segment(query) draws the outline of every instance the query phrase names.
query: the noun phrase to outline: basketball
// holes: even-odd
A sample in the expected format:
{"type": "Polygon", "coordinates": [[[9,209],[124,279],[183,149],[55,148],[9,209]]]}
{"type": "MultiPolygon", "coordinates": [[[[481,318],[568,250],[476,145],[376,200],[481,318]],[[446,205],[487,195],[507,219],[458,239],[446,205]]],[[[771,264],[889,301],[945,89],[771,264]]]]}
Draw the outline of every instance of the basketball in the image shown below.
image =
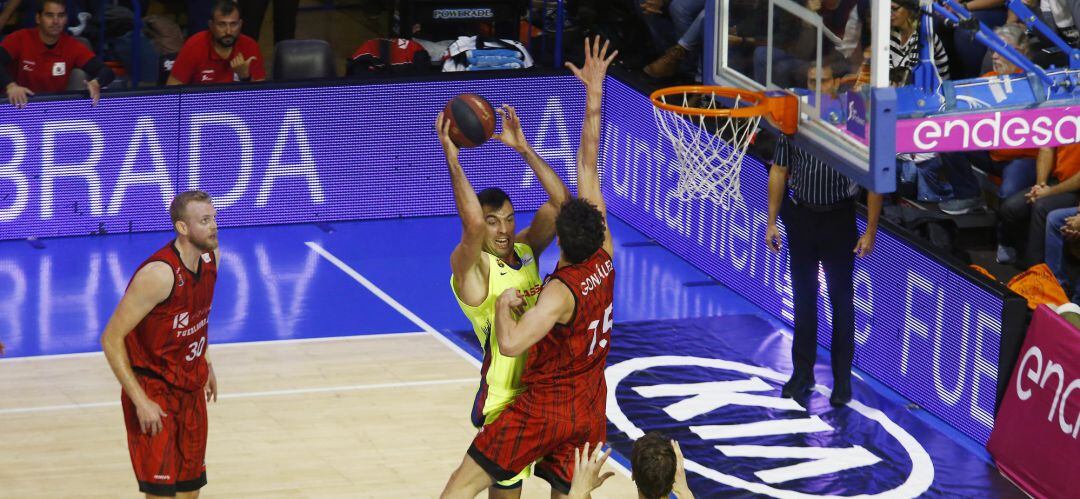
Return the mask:
{"type": "Polygon", "coordinates": [[[482,144],[492,137],[495,127],[495,113],[491,104],[480,95],[469,93],[457,95],[447,103],[443,114],[450,120],[450,128],[449,135],[452,141],[459,147],[476,147],[482,144]]]}

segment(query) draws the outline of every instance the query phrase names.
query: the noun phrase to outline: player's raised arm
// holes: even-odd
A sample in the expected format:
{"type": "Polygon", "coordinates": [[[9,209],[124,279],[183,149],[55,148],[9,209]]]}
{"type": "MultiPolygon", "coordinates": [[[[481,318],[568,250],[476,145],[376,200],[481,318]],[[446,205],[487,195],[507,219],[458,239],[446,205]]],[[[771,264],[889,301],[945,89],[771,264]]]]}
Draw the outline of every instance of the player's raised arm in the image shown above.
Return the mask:
{"type": "Polygon", "coordinates": [[[162,262],[151,262],[138,271],[106,326],[101,338],[101,342],[105,356],[114,374],[137,409],[138,418],[143,432],[154,435],[162,429],[161,418],[167,416],[161,407],[147,396],[138,382],[131,366],[124,339],[155,306],[169,297],[173,287],[173,275],[170,267],[162,262]]]}
{"type": "Polygon", "coordinates": [[[459,293],[468,273],[476,268],[481,256],[485,228],[484,215],[479,201],[458,159],[459,149],[449,136],[451,121],[440,112],[437,118],[435,126],[447,160],[457,210],[463,226],[463,232],[461,241],[450,255],[455,288],[459,293]]]}
{"type": "Polygon", "coordinates": [[[515,238],[530,246],[537,256],[551,243],[555,236],[555,219],[561,206],[570,196],[569,189],[545,160],[537,154],[525,137],[518,117],[514,108],[505,104],[497,111],[502,120],[502,132],[495,137],[519,153],[537,177],[548,196],[548,201],[538,209],[530,226],[522,230],[515,238]]]}
{"type": "MultiPolygon", "coordinates": [[[[602,47],[600,37],[596,36],[591,43],[587,38],[585,44],[585,63],[580,69],[568,61],[566,65],[585,85],[587,94],[585,115],[581,140],[577,157],[577,177],[578,197],[586,200],[595,205],[604,216],[606,224],[606,207],[601,193],[598,168],[598,154],[603,84],[607,69],[618,53],[617,49],[608,56],[609,43],[605,40],[602,47]]],[[[610,230],[606,230],[604,248],[610,256],[613,250],[610,230]]]]}

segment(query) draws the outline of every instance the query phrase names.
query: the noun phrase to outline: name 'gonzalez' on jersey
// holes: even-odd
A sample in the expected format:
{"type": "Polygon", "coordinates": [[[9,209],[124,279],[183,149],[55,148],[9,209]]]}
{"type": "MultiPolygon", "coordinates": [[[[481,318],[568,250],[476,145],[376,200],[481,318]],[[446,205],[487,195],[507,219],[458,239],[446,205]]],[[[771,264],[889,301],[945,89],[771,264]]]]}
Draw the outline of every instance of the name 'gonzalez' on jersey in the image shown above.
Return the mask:
{"type": "Polygon", "coordinates": [[[610,334],[613,324],[613,301],[615,274],[611,257],[601,248],[585,261],[557,269],[547,279],[558,279],[568,287],[575,300],[574,312],[568,324],[556,324],[548,334],[530,349],[522,381],[541,400],[562,407],[572,403],[578,409],[602,411],[606,403],[606,386],[604,368],[610,345],[610,334]]]}

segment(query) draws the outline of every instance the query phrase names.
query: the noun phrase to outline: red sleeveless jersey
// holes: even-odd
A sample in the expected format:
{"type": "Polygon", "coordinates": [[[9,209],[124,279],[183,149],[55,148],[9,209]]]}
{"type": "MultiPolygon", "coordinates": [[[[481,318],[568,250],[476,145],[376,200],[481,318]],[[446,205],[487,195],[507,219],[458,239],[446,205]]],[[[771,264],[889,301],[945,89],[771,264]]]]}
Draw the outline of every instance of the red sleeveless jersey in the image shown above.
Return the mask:
{"type": "Polygon", "coordinates": [[[208,367],[204,354],[207,344],[208,319],[217,275],[217,263],[212,252],[202,254],[194,273],[185,267],[173,241],[152,255],[140,265],[139,269],[152,262],[164,262],[172,268],[174,280],[171,294],[151,310],[124,340],[132,366],[136,371],[150,372],[180,390],[191,391],[202,389],[208,378],[208,367]]]}
{"type": "Polygon", "coordinates": [[[546,336],[530,348],[522,379],[530,394],[529,399],[540,405],[557,408],[562,415],[575,417],[573,410],[579,408],[593,412],[606,406],[606,385],[604,370],[610,345],[610,333],[613,322],[613,297],[615,276],[611,256],[602,248],[583,262],[559,268],[547,278],[561,280],[574,295],[575,307],[569,324],[556,324],[546,336]]]}

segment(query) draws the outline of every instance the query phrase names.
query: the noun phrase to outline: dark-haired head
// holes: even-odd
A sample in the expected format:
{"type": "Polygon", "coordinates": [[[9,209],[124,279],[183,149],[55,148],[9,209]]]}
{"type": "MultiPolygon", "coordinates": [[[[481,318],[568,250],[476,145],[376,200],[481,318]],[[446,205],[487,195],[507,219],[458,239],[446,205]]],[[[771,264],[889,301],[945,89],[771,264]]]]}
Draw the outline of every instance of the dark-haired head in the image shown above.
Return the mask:
{"type": "Polygon", "coordinates": [[[587,259],[603,246],[605,235],[605,224],[603,216],[596,206],[584,199],[571,199],[564,203],[556,220],[556,230],[563,259],[571,264],[579,263],[587,259]]]}
{"type": "Polygon", "coordinates": [[[631,456],[631,467],[633,480],[641,496],[650,499],[667,498],[671,492],[673,487],[677,465],[677,459],[670,439],[659,432],[653,431],[636,440],[633,446],[631,456]]]}
{"type": "Polygon", "coordinates": [[[484,216],[486,229],[484,244],[484,250],[504,260],[508,260],[512,256],[515,240],[516,226],[514,216],[514,208],[507,193],[501,189],[492,187],[481,191],[477,194],[484,216]]]}

